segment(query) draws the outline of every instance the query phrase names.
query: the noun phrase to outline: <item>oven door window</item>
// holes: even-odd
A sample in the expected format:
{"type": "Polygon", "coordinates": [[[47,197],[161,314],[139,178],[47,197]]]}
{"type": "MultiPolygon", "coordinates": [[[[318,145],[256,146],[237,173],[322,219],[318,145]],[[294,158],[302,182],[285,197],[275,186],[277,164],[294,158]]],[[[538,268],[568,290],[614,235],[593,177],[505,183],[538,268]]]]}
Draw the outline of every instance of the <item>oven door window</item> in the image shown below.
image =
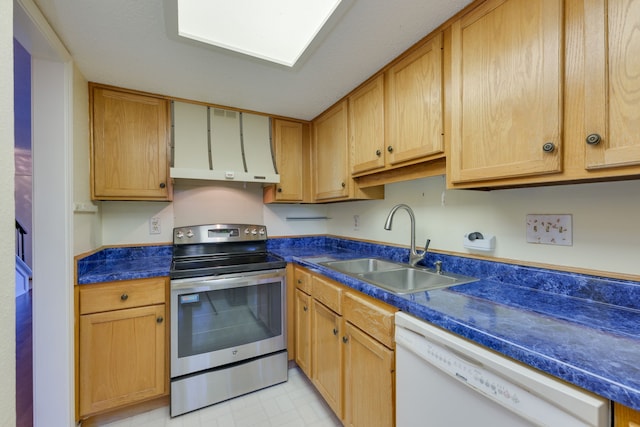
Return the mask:
{"type": "Polygon", "coordinates": [[[236,288],[204,291],[179,295],[177,303],[178,315],[178,358],[203,354],[256,342],[282,335],[282,282],[275,282],[236,288]]]}

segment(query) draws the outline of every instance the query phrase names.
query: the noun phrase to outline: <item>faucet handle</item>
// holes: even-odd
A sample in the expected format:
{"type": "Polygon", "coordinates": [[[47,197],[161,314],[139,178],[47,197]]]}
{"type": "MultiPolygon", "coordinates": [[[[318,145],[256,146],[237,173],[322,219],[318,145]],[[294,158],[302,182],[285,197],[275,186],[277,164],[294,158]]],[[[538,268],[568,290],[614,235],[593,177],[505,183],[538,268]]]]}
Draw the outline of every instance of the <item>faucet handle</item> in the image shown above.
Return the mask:
{"type": "Polygon", "coordinates": [[[430,244],[430,239],[427,239],[425,244],[425,248],[424,253],[426,254],[427,251],[430,244]]]}
{"type": "Polygon", "coordinates": [[[435,272],[438,274],[442,274],[442,261],[439,260],[434,263],[435,267],[435,272]]]}

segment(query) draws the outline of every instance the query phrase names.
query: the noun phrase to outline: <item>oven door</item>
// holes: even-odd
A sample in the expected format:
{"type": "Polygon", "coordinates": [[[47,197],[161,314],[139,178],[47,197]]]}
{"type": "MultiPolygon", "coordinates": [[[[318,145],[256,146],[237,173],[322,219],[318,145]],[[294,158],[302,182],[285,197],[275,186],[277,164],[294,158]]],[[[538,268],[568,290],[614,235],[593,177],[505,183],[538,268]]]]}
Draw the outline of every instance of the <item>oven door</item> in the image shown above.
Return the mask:
{"type": "Polygon", "coordinates": [[[272,270],[213,277],[171,280],[171,374],[172,378],[240,361],[286,349],[286,336],[285,269],[272,270]]]}

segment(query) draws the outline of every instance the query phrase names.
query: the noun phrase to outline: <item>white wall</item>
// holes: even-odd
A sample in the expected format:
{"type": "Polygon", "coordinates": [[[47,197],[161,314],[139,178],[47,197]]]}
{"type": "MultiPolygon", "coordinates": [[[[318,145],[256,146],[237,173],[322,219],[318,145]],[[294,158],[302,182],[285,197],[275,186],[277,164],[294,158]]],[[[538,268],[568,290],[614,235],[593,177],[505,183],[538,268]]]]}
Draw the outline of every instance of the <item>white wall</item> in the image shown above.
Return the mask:
{"type": "Polygon", "coordinates": [[[430,248],[461,253],[473,253],[463,247],[463,234],[475,231],[496,236],[496,247],[493,252],[476,254],[494,257],[626,274],[640,275],[638,238],[640,230],[640,180],[489,191],[446,190],[444,176],[386,185],[384,200],[348,202],[320,205],[262,205],[262,191],[259,184],[204,182],[179,182],[175,187],[173,203],[151,202],[103,202],[103,219],[102,230],[105,245],[140,243],[165,243],[171,241],[171,231],[174,226],[219,222],[258,223],[267,225],[270,237],[329,234],[408,246],[410,240],[409,215],[403,211],[397,211],[391,232],[382,227],[389,211],[396,203],[407,203],[416,215],[416,245],[423,248],[426,238],[431,239],[430,248]],[[571,214],[573,225],[573,246],[560,246],[526,243],[526,214],[571,214]],[[159,215],[162,223],[162,235],[149,235],[149,218],[159,215]],[[359,216],[358,230],[354,229],[354,214],[359,216]]]}
{"type": "Polygon", "coordinates": [[[74,180],[73,199],[74,205],[83,204],[85,211],[79,210],[75,211],[73,217],[74,225],[74,254],[84,253],[100,247],[102,243],[102,235],[100,203],[91,201],[90,192],[89,121],[88,82],[74,64],[73,99],[73,162],[74,180]],[[94,213],[91,209],[97,209],[94,213]]]}
{"type": "Polygon", "coordinates": [[[128,202],[108,201],[102,202],[102,227],[103,245],[146,244],[164,244],[172,241],[172,231],[174,226],[216,223],[250,223],[263,224],[262,188],[260,184],[252,183],[222,182],[200,182],[179,180],[174,186],[174,202],[128,202]],[[159,217],[161,222],[161,234],[149,234],[149,222],[152,217],[159,217]]]}
{"type": "MultiPolygon", "coordinates": [[[[13,236],[15,231],[14,218],[14,143],[13,74],[13,11],[12,0],[0,0],[0,201],[0,228],[6,236],[13,236]]],[[[15,425],[15,265],[14,244],[13,239],[3,239],[0,243],[0,299],[2,306],[0,313],[0,368],[0,425],[5,426],[15,425]]]]}
{"type": "Polygon", "coordinates": [[[388,212],[396,203],[405,203],[413,208],[416,218],[416,244],[423,247],[426,237],[431,239],[431,248],[470,254],[463,246],[463,234],[475,231],[496,236],[496,248],[489,256],[620,273],[640,275],[640,243],[640,180],[630,181],[487,191],[445,190],[444,177],[433,177],[408,182],[386,185],[386,200],[352,202],[329,205],[328,233],[404,245],[409,245],[409,217],[405,211],[398,211],[394,219],[392,231],[384,231],[383,226],[388,212]],[[558,246],[526,243],[526,214],[571,214],[573,225],[573,246],[558,246]],[[360,215],[359,231],[353,229],[353,215],[360,215]],[[444,192],[444,205],[441,200],[444,192]]]}

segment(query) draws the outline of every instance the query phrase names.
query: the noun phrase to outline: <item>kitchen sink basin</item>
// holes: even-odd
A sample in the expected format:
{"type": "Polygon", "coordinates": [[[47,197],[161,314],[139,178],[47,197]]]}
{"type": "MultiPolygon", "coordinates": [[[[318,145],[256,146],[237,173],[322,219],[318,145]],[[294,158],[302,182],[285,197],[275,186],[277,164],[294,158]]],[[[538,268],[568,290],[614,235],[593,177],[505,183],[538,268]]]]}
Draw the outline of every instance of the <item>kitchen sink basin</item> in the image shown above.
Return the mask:
{"type": "Polygon", "coordinates": [[[451,273],[444,273],[440,274],[435,272],[416,268],[408,267],[394,270],[366,273],[361,275],[361,279],[398,294],[402,294],[437,289],[467,283],[477,280],[471,277],[459,275],[451,273]]]}
{"type": "Polygon", "coordinates": [[[326,262],[320,263],[320,264],[347,274],[359,274],[403,268],[404,266],[401,264],[376,258],[360,258],[358,259],[345,260],[326,262]]]}
{"type": "Polygon", "coordinates": [[[434,271],[410,266],[406,264],[398,263],[375,258],[361,258],[357,259],[323,262],[319,264],[359,279],[397,294],[405,294],[442,288],[476,281],[476,278],[450,273],[438,273],[434,271]]]}

